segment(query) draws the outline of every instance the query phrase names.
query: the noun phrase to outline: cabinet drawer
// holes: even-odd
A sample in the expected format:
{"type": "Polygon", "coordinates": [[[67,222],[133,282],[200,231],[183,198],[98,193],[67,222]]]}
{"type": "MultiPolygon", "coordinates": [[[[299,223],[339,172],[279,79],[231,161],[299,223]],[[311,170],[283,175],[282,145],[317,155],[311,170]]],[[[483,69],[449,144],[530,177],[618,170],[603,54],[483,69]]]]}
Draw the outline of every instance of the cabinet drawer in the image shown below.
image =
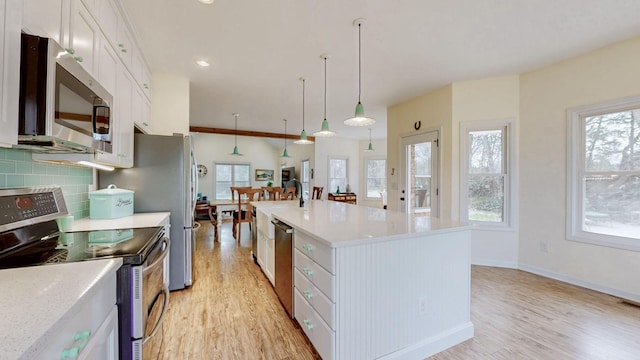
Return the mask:
{"type": "Polygon", "coordinates": [[[335,304],[329,299],[315,286],[296,268],[294,271],[294,284],[296,289],[305,297],[307,301],[329,326],[330,328],[335,329],[335,304]]]}
{"type": "Polygon", "coordinates": [[[300,232],[294,232],[294,239],[295,247],[300,250],[300,251],[332,274],[335,274],[335,262],[334,249],[326,245],[325,245],[305,234],[300,232]]]}
{"type": "Polygon", "coordinates": [[[294,250],[294,265],[301,273],[306,278],[329,298],[333,303],[335,300],[334,292],[335,286],[335,277],[320,266],[297,249],[294,250]]]}
{"type": "Polygon", "coordinates": [[[320,317],[312,308],[299,291],[294,290],[294,316],[313,345],[323,360],[331,360],[335,358],[335,333],[320,317]]]}
{"type": "MultiPolygon", "coordinates": [[[[92,339],[97,336],[102,336],[97,331],[108,316],[113,310],[116,303],[116,273],[113,272],[94,285],[96,291],[91,295],[83,297],[73,309],[68,319],[56,325],[54,330],[55,336],[49,340],[37,357],[45,359],[59,359],[65,349],[69,349],[80,346],[83,341],[88,345],[102,342],[101,339],[92,339]],[[87,333],[82,336],[83,331],[87,333]]],[[[79,347],[79,354],[84,357],[83,350],[85,349],[79,347]]]]}

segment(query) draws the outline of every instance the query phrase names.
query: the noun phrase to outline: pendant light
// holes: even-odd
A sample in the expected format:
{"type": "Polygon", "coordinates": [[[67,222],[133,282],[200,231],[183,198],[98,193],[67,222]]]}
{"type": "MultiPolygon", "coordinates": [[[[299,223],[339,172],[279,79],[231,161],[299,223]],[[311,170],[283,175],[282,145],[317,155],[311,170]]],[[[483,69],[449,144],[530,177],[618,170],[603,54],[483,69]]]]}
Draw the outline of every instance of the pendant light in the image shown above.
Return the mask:
{"type": "Polygon", "coordinates": [[[367,152],[371,152],[375,151],[375,150],[372,145],[371,136],[371,128],[369,128],[369,143],[368,148],[363,151],[367,152]]]}
{"type": "Polygon", "coordinates": [[[344,120],[344,124],[350,126],[366,126],[373,125],[376,121],[375,119],[365,116],[363,106],[361,102],[361,26],[365,19],[359,18],[353,21],[353,25],[358,27],[358,78],[359,82],[358,87],[358,102],[355,111],[355,117],[344,120]]]}
{"type": "Polygon", "coordinates": [[[310,140],[307,139],[307,135],[305,129],[305,83],[306,79],[302,77],[298,80],[302,80],[302,90],[303,88],[302,95],[303,93],[302,100],[302,116],[303,128],[299,140],[294,141],[295,144],[299,144],[304,145],[313,144],[314,142],[310,140]]]}
{"type": "Polygon", "coordinates": [[[244,155],[240,153],[237,146],[237,122],[239,115],[238,113],[234,113],[235,121],[235,145],[232,153],[229,154],[231,155],[238,156],[242,156],[244,155]]]}
{"type": "Polygon", "coordinates": [[[287,150],[287,143],[286,145],[287,139],[287,127],[286,125],[287,121],[288,120],[284,119],[283,120],[285,124],[284,142],[284,151],[282,156],[281,154],[281,157],[288,158],[290,157],[287,150]]]}
{"type": "Polygon", "coordinates": [[[326,64],[328,56],[324,54],[320,56],[324,61],[324,119],[322,123],[321,130],[315,133],[314,132],[314,136],[321,137],[329,137],[337,135],[335,132],[329,130],[329,124],[327,120],[326,111],[327,86],[327,79],[326,64]]]}

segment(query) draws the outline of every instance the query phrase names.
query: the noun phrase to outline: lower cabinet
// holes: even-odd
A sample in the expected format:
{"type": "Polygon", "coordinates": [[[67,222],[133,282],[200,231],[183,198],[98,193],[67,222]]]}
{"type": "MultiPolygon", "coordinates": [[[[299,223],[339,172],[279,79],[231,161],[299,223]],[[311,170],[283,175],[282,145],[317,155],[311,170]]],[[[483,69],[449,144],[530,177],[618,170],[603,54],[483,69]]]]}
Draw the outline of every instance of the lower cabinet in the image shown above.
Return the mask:
{"type": "Polygon", "coordinates": [[[294,268],[293,272],[294,280],[294,317],[299,324],[323,360],[332,360],[336,358],[336,306],[335,301],[336,297],[335,250],[300,232],[294,232],[294,241],[293,258],[294,268]]]}
{"type": "Polygon", "coordinates": [[[98,360],[118,360],[118,313],[117,306],[114,306],[112,310],[82,351],[77,359],[98,360]]]}
{"type": "Polygon", "coordinates": [[[275,280],[274,276],[275,272],[275,250],[274,245],[275,241],[271,236],[271,238],[261,230],[258,230],[258,248],[257,261],[262,270],[269,280],[274,287],[275,285],[275,280]]]}
{"type": "Polygon", "coordinates": [[[51,337],[36,358],[47,359],[106,359],[113,360],[118,359],[118,321],[116,301],[116,273],[113,272],[94,285],[97,291],[91,295],[83,296],[71,310],[72,317],[51,329],[51,333],[56,335],[51,337]]]}

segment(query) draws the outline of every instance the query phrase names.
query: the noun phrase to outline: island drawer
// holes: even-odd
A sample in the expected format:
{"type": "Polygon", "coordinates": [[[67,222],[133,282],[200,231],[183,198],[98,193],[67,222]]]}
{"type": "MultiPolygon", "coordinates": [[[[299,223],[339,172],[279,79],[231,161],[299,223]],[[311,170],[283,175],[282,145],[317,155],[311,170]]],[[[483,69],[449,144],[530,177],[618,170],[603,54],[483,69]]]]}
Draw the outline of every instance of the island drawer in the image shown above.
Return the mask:
{"type": "Polygon", "coordinates": [[[294,238],[295,247],[311,259],[331,273],[335,275],[335,258],[334,249],[303,233],[295,231],[294,238]]]}
{"type": "Polygon", "coordinates": [[[323,360],[331,360],[335,359],[335,332],[327,325],[313,308],[309,304],[298,290],[294,290],[294,316],[313,345],[323,360]]]}
{"type": "Polygon", "coordinates": [[[318,313],[327,324],[333,329],[335,329],[335,304],[329,299],[315,286],[296,268],[294,271],[294,280],[295,288],[305,297],[307,301],[318,313]]]}
{"type": "Polygon", "coordinates": [[[294,262],[295,266],[301,273],[333,302],[335,301],[334,291],[335,287],[335,277],[320,266],[297,249],[294,250],[294,262]]]}

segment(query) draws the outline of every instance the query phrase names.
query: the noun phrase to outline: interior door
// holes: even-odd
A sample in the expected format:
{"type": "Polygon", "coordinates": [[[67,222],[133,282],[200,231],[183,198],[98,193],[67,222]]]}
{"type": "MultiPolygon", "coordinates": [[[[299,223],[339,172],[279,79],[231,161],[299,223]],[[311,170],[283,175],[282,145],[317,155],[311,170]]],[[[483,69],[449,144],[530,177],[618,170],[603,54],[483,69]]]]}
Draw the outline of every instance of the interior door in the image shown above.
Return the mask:
{"type": "Polygon", "coordinates": [[[439,216],[439,131],[430,131],[401,137],[400,166],[401,181],[400,186],[399,209],[404,212],[435,217],[439,216]]]}

